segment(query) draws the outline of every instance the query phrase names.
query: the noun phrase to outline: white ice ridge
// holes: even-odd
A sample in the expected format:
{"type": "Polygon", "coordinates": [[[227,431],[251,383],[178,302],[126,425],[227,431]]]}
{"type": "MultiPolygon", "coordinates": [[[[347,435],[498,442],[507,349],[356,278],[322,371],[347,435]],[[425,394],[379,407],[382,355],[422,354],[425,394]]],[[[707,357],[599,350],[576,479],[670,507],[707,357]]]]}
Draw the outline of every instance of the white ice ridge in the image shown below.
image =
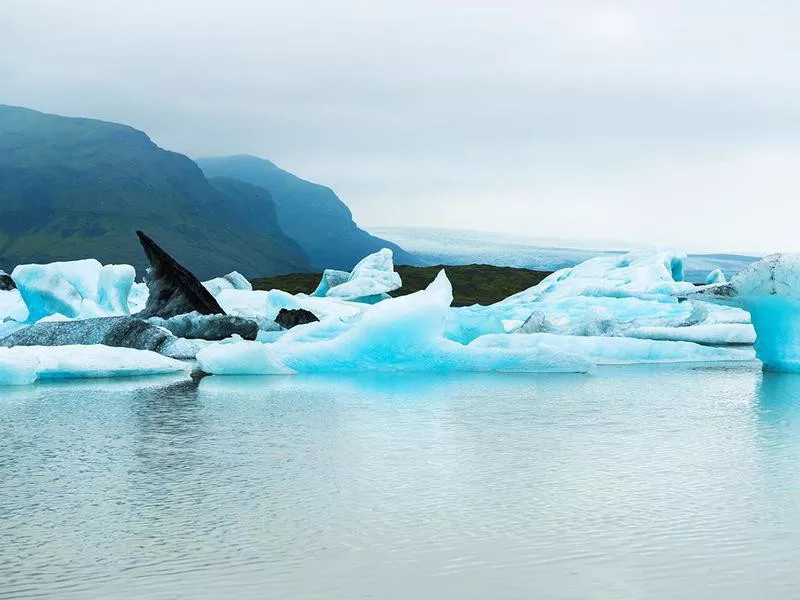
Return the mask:
{"type": "Polygon", "coordinates": [[[238,271],[234,271],[224,276],[215,278],[201,283],[215,298],[222,290],[241,290],[252,291],[252,284],[242,275],[238,271]]]}
{"type": "Polygon", "coordinates": [[[56,262],[42,265],[36,264],[19,265],[13,270],[12,277],[29,312],[28,321],[33,322],[52,315],[61,315],[67,318],[86,318],[100,316],[129,314],[128,299],[135,276],[135,269],[129,265],[103,265],[95,259],[87,259],[65,262],[56,262]]]}
{"type": "Polygon", "coordinates": [[[727,325],[749,322],[746,312],[736,309],[725,310],[703,302],[683,301],[676,296],[694,291],[694,285],[682,280],[685,255],[670,248],[639,250],[620,256],[606,256],[591,259],[574,267],[563,269],[552,274],[537,285],[490,306],[476,306],[454,309],[450,315],[447,336],[462,343],[468,343],[479,335],[509,331],[521,333],[551,333],[576,336],[633,337],[648,337],[646,332],[653,332],[653,339],[674,339],[716,344],[720,339],[733,336],[739,341],[748,338],[747,325],[736,328],[735,335],[727,325]],[[667,328],[677,330],[673,335],[667,335],[655,328],[667,328]],[[690,326],[703,324],[708,328],[688,330],[690,326]]]}
{"type": "MultiPolygon", "coordinates": [[[[800,341],[800,326],[795,315],[800,304],[800,267],[784,257],[772,260],[766,276],[757,264],[748,280],[745,272],[728,284],[707,286],[701,290],[682,280],[684,255],[667,247],[603,257],[553,273],[539,284],[492,305],[451,309],[452,288],[443,271],[424,291],[391,299],[386,293],[402,283],[393,269],[390,251],[381,251],[362,260],[351,273],[327,272],[316,295],[290,294],[280,290],[254,291],[236,272],[206,283],[227,313],[256,319],[261,330],[255,343],[234,339],[208,345],[197,354],[202,369],[215,374],[264,374],[381,371],[452,371],[589,372],[598,365],[661,362],[704,362],[750,360],[754,353],[749,346],[755,336],[748,309],[759,332],[755,347],[769,369],[790,364],[800,341]],[[319,320],[284,331],[273,320],[282,308],[310,310],[319,320]]],[[[14,277],[21,290],[0,292],[0,321],[0,338],[37,319],[85,318],[96,315],[123,314],[143,305],[147,294],[144,284],[133,284],[133,268],[124,265],[104,267],[94,260],[16,267],[14,277]]],[[[134,374],[149,372],[135,361],[115,367],[118,356],[106,353],[126,350],[94,346],[67,350],[51,348],[0,353],[3,381],[27,381],[32,377],[134,374]],[[23,353],[41,351],[34,366],[23,353]]],[[[156,368],[178,368],[174,363],[160,363],[156,368]]]]}
{"type": "Polygon", "coordinates": [[[11,348],[0,348],[0,385],[21,385],[30,384],[38,380],[80,378],[128,377],[172,373],[182,373],[188,376],[190,368],[187,363],[172,359],[153,352],[126,348],[109,347],[100,345],[88,346],[19,346],[11,348]]]}
{"type": "Polygon", "coordinates": [[[351,273],[333,270],[325,270],[318,286],[312,295],[319,297],[333,297],[341,299],[372,302],[384,299],[388,293],[400,288],[402,284],[399,274],[394,271],[393,258],[393,253],[391,249],[385,248],[377,252],[369,255],[356,264],[351,273]]]}
{"type": "Polygon", "coordinates": [[[271,343],[232,341],[211,345],[200,351],[197,356],[201,369],[212,374],[272,374],[379,371],[489,371],[512,372],[589,372],[598,364],[625,364],[639,362],[731,361],[752,359],[752,352],[703,346],[687,342],[673,342],[601,337],[593,338],[557,335],[482,335],[469,344],[462,344],[444,336],[453,295],[450,283],[443,270],[425,291],[383,301],[367,309],[359,319],[351,321],[324,321],[297,327],[271,343]]]}
{"type": "Polygon", "coordinates": [[[766,370],[800,372],[800,254],[773,254],[753,264],[733,277],[730,282],[706,286],[695,291],[690,297],[696,297],[716,303],[743,308],[749,312],[756,335],[754,346],[757,355],[766,370]]]}
{"type": "MultiPolygon", "coordinates": [[[[24,302],[18,289],[8,290],[0,291],[0,323],[7,320],[24,321],[28,319],[28,311],[24,302]]],[[[0,339],[2,338],[2,334],[0,334],[0,339]]]]}

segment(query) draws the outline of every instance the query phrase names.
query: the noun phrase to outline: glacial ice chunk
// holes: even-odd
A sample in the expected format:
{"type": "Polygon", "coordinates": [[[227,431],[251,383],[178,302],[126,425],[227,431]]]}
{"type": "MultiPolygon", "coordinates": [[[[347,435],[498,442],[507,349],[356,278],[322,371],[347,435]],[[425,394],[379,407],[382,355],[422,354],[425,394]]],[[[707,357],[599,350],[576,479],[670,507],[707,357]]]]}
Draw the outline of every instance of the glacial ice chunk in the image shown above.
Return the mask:
{"type": "Polygon", "coordinates": [[[201,283],[215,298],[223,290],[241,290],[252,291],[252,284],[242,275],[238,271],[234,271],[224,276],[215,278],[201,283]]]}
{"type": "Polygon", "coordinates": [[[18,289],[12,290],[0,291],[0,323],[10,320],[17,321],[24,321],[28,319],[29,312],[18,289]]]}
{"type": "Polygon", "coordinates": [[[734,276],[728,283],[708,285],[691,291],[690,297],[741,308],[749,311],[756,336],[754,346],[757,356],[766,370],[800,372],[800,255],[790,254],[773,254],[751,265],[734,276]]]}
{"type": "Polygon", "coordinates": [[[565,335],[615,337],[625,336],[627,331],[656,331],[652,328],[681,328],[691,325],[742,321],[744,313],[700,302],[686,302],[677,297],[690,293],[696,287],[682,280],[683,276],[685,255],[667,246],[633,251],[625,255],[597,257],[575,266],[555,272],[536,285],[490,306],[469,308],[475,316],[498,318],[502,323],[522,322],[523,326],[513,330],[519,333],[553,333],[565,335]]]}
{"type": "Polygon", "coordinates": [[[20,265],[15,268],[12,274],[22,298],[29,312],[28,320],[33,322],[50,315],[59,314],[69,318],[118,314],[129,314],[128,299],[135,275],[135,269],[129,265],[102,265],[94,258],[67,262],[56,262],[42,265],[34,264],[20,265]]]}
{"type": "Polygon", "coordinates": [[[626,337],[656,340],[685,341],[708,345],[728,345],[732,344],[745,345],[751,345],[755,342],[756,336],[753,326],[748,323],[718,323],[714,324],[700,324],[683,327],[644,327],[631,329],[625,332],[626,337]]]}
{"type": "Polygon", "coordinates": [[[312,295],[319,297],[322,296],[353,300],[367,299],[371,303],[385,298],[385,294],[400,288],[402,284],[399,274],[394,271],[393,258],[393,253],[391,249],[385,248],[377,252],[369,255],[360,261],[349,274],[343,271],[325,270],[319,285],[312,295]]]}
{"type": "MultiPolygon", "coordinates": [[[[453,293],[443,270],[425,290],[374,305],[364,312],[362,317],[335,337],[323,340],[298,343],[289,337],[299,326],[273,343],[241,342],[233,344],[215,344],[200,351],[197,357],[202,369],[213,374],[266,374],[379,371],[509,371],[532,372],[589,372],[593,366],[580,357],[544,346],[535,351],[529,350],[472,348],[445,338],[443,333],[453,293]]],[[[327,327],[325,322],[303,326],[310,329],[327,327]]]]}
{"type": "Polygon", "coordinates": [[[87,346],[60,346],[56,347],[24,346],[9,348],[0,348],[0,385],[19,385],[32,383],[37,380],[53,379],[139,376],[172,373],[182,373],[188,376],[190,367],[187,363],[172,359],[150,351],[95,345],[87,346]]]}
{"type": "Polygon", "coordinates": [[[705,280],[705,284],[723,284],[727,281],[725,276],[721,269],[715,269],[709,273],[705,280]]]}
{"type": "Polygon", "coordinates": [[[753,350],[746,348],[720,348],[680,341],[665,341],[616,337],[588,336],[574,336],[541,333],[526,335],[489,335],[480,337],[471,343],[468,347],[487,349],[513,349],[519,352],[535,351],[544,346],[580,357],[589,362],[598,365],[614,365],[654,363],[711,362],[745,361],[754,359],[753,350]]]}
{"type": "Polygon", "coordinates": [[[325,269],[323,273],[320,281],[317,287],[312,294],[312,296],[319,297],[323,297],[327,296],[330,289],[339,285],[346,283],[349,279],[351,275],[349,272],[331,269],[325,269]]]}

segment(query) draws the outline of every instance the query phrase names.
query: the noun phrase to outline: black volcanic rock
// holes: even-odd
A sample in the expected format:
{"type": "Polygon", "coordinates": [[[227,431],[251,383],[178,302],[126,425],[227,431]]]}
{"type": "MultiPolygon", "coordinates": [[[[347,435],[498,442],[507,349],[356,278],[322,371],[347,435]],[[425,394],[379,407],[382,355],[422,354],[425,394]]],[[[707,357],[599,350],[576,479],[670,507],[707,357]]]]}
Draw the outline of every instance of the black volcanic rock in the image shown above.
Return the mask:
{"type": "Polygon", "coordinates": [[[141,231],[136,231],[151,267],[147,271],[145,279],[149,292],[149,296],[145,309],[137,315],[141,318],[158,317],[164,319],[196,311],[202,315],[226,314],[215,299],[194,275],[176,261],[151,239],[141,231]]]}
{"type": "Polygon", "coordinates": [[[320,320],[311,312],[304,309],[290,309],[282,308],[275,319],[276,323],[285,329],[290,329],[298,325],[300,325],[315,322],[320,320]]]}
{"type": "Polygon", "coordinates": [[[0,271],[0,291],[7,291],[16,289],[16,285],[12,278],[8,274],[3,271],[0,271]]]}

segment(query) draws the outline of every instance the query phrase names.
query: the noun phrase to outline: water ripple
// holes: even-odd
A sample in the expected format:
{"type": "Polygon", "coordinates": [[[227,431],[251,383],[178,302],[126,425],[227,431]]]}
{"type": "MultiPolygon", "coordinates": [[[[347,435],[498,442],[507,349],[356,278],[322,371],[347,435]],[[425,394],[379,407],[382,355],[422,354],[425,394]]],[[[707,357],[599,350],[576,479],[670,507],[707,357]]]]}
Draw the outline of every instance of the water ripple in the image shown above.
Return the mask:
{"type": "Polygon", "coordinates": [[[43,385],[4,393],[0,400],[0,598],[445,598],[672,598],[679,596],[713,598],[792,597],[800,587],[800,477],[800,377],[768,375],[749,369],[608,369],[595,376],[467,376],[211,378],[198,383],[98,382],[43,385]]]}

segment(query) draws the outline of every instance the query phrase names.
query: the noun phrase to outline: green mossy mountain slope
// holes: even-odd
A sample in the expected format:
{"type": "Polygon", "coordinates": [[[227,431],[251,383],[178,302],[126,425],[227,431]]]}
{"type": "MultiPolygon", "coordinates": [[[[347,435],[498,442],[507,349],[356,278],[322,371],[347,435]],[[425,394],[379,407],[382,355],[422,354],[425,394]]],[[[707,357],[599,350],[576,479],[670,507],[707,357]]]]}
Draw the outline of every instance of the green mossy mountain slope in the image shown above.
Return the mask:
{"type": "Polygon", "coordinates": [[[312,267],[307,256],[279,227],[271,195],[263,189],[228,179],[207,180],[198,166],[186,156],[159,148],[142,132],[128,126],[91,119],[62,117],[17,107],[0,105],[0,268],[10,269],[18,263],[45,262],[93,257],[105,263],[130,263],[141,273],[147,264],[134,232],[140,228],[200,278],[223,274],[235,269],[248,276],[309,271],[312,267]]]}
{"type": "Polygon", "coordinates": [[[197,162],[208,177],[223,176],[237,179],[269,190],[275,203],[278,220],[282,229],[301,246],[317,269],[331,268],[349,270],[362,258],[385,247],[393,249],[396,264],[415,264],[416,259],[393,243],[376,237],[359,228],[353,220],[350,209],[342,202],[330,188],[304,180],[278,167],[268,160],[246,155],[199,158],[197,162]]]}

